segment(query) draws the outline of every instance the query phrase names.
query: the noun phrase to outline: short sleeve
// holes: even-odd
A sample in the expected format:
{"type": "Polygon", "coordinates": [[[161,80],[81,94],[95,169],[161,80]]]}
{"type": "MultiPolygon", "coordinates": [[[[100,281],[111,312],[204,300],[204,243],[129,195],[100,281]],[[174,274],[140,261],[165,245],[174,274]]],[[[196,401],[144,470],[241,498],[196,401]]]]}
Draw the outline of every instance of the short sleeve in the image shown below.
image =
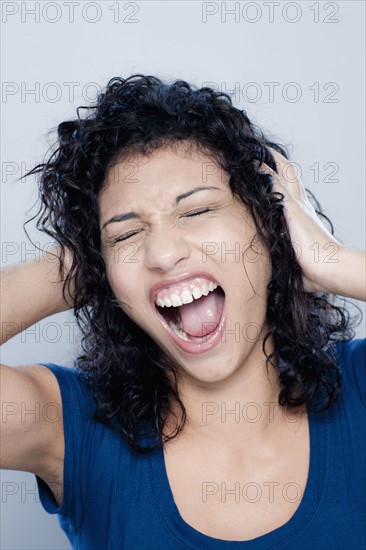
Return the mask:
{"type": "Polygon", "coordinates": [[[52,371],[56,378],[59,385],[61,395],[63,424],[65,445],[63,495],[62,504],[58,506],[50,488],[44,480],[35,475],[41,504],[48,514],[58,514],[77,521],[77,515],[80,503],[82,499],[83,487],[82,448],[87,438],[87,432],[93,413],[93,401],[88,391],[86,383],[86,375],[75,368],[62,366],[51,363],[39,363],[52,371]]]}
{"type": "Polygon", "coordinates": [[[343,378],[346,378],[346,383],[352,388],[353,392],[366,409],[366,338],[362,339],[360,338],[342,342],[338,342],[335,347],[336,351],[335,357],[337,362],[340,366],[343,378]]]}

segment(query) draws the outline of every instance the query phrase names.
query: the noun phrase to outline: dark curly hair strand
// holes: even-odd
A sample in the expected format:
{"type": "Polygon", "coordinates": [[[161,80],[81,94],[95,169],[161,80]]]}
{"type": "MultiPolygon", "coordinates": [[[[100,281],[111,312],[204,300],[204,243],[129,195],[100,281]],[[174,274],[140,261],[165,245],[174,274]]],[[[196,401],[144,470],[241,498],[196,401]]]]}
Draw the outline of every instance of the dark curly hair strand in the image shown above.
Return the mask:
{"type": "MultiPolygon", "coordinates": [[[[87,379],[96,402],[95,419],[110,425],[120,431],[134,450],[141,453],[150,452],[158,445],[162,434],[167,440],[176,436],[183,427],[186,420],[186,412],[178,392],[176,367],[164,356],[156,343],[123,312],[109,285],[101,252],[97,199],[108,171],[114,163],[137,154],[151,154],[154,150],[179,143],[185,143],[209,155],[230,177],[230,188],[249,209],[260,239],[269,250],[272,266],[272,278],[268,286],[267,319],[270,329],[263,341],[263,352],[277,370],[281,387],[279,402],[280,406],[296,407],[308,402],[320,389],[325,394],[320,411],[333,406],[340,392],[340,372],[329,347],[333,343],[354,338],[350,316],[346,309],[333,304],[329,294],[305,292],[300,268],[290,239],[283,206],[283,194],[273,191],[272,177],[258,170],[263,162],[276,171],[276,163],[268,147],[275,149],[288,159],[286,148],[271,141],[249,119],[245,111],[235,108],[229,95],[206,87],[200,89],[182,80],[166,83],[154,76],[135,74],[126,79],[120,77],[112,78],[93,106],[82,106],[77,109],[77,119],[60,123],[55,149],[45,162],[34,167],[27,175],[38,173],[41,204],[37,214],[27,221],[24,226],[37,217],[37,228],[53,238],[61,246],[60,273],[63,273],[65,247],[73,253],[72,266],[64,281],[63,293],[73,277],[76,290],[73,307],[77,322],[82,332],[82,354],[76,360],[77,369],[88,374],[87,379]],[[173,403],[178,405],[182,413],[174,431],[168,435],[163,433],[165,421],[173,403]],[[140,427],[153,420],[155,439],[150,445],[142,445],[140,427]],[[276,349],[268,357],[264,344],[271,335],[276,349]],[[87,110],[87,115],[82,119],[80,110],[87,110]]],[[[310,191],[305,189],[316,203],[316,213],[329,222],[333,234],[333,226],[310,191]]]]}

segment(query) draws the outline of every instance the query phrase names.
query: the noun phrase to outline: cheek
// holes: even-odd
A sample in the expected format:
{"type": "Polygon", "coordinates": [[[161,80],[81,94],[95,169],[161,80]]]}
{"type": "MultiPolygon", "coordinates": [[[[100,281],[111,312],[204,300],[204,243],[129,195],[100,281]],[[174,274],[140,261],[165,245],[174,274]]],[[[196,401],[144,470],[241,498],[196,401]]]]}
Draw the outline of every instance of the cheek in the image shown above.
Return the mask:
{"type": "Polygon", "coordinates": [[[256,272],[257,264],[260,264],[262,270],[267,260],[262,253],[262,246],[255,237],[257,232],[245,222],[246,220],[234,213],[231,217],[227,217],[226,219],[215,225],[213,224],[203,240],[204,251],[208,257],[211,253],[213,259],[223,264],[223,268],[227,264],[234,268],[236,267],[244,271],[245,276],[245,268],[250,272],[256,272]]]}
{"type": "Polygon", "coordinates": [[[116,299],[123,301],[127,301],[127,297],[131,295],[131,291],[133,291],[133,285],[129,282],[133,278],[129,275],[129,271],[123,263],[117,262],[110,258],[106,264],[106,275],[110,286],[116,299]]]}
{"type": "Polygon", "coordinates": [[[140,263],[128,264],[120,261],[118,262],[112,262],[108,263],[106,272],[109,284],[115,297],[123,311],[135,322],[139,324],[146,314],[146,301],[144,301],[144,293],[142,292],[143,284],[142,275],[139,268],[140,263]]]}
{"type": "Polygon", "coordinates": [[[267,286],[271,279],[272,269],[270,260],[268,254],[261,243],[261,245],[257,244],[253,246],[253,252],[249,247],[244,255],[243,268],[246,274],[247,280],[249,279],[254,289],[251,293],[255,294],[259,301],[263,300],[266,301],[267,295],[267,286]]]}

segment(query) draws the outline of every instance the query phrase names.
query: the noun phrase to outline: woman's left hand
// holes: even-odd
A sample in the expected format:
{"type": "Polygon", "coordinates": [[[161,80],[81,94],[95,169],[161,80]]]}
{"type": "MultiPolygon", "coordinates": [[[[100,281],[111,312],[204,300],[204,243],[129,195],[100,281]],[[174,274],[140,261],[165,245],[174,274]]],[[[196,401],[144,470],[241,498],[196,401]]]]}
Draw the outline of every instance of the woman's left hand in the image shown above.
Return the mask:
{"type": "Polygon", "coordinates": [[[366,301],[365,262],[366,256],[364,252],[346,247],[337,241],[320,220],[308,198],[303,184],[296,172],[294,165],[278,152],[270,147],[271,153],[275,158],[278,174],[267,165],[263,163],[259,171],[268,173],[273,177],[274,190],[283,193],[284,197],[283,202],[285,209],[285,215],[296,256],[303,273],[304,290],[308,292],[330,292],[366,301]]]}

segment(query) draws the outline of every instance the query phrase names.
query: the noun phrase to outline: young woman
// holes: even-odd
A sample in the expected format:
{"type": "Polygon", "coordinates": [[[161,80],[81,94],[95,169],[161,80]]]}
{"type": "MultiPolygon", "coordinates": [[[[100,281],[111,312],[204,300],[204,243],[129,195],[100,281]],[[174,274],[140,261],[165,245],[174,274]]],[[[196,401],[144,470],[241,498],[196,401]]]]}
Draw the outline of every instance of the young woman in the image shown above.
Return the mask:
{"type": "Polygon", "coordinates": [[[2,426],[2,468],[34,472],[44,509],[57,516],[73,547],[81,550],[241,548],[250,549],[360,549],[365,543],[365,439],[365,339],[356,339],[348,311],[335,303],[337,295],[365,301],[365,253],[343,246],[323,224],[320,204],[314,208],[283,147],[269,140],[227,96],[207,88],[198,89],[181,80],[168,84],[152,76],[134,75],[127,79],[113,78],[85,117],[59,124],[57,147],[45,162],[30,172],[39,174],[41,204],[36,225],[57,242],[40,262],[20,264],[3,271],[2,331],[10,321],[21,330],[54,313],[73,308],[83,334],[82,353],[72,368],[51,363],[13,367],[2,365],[2,398],[5,402],[52,403],[63,413],[58,421],[20,422],[15,414],[7,414],[2,426]]]}

